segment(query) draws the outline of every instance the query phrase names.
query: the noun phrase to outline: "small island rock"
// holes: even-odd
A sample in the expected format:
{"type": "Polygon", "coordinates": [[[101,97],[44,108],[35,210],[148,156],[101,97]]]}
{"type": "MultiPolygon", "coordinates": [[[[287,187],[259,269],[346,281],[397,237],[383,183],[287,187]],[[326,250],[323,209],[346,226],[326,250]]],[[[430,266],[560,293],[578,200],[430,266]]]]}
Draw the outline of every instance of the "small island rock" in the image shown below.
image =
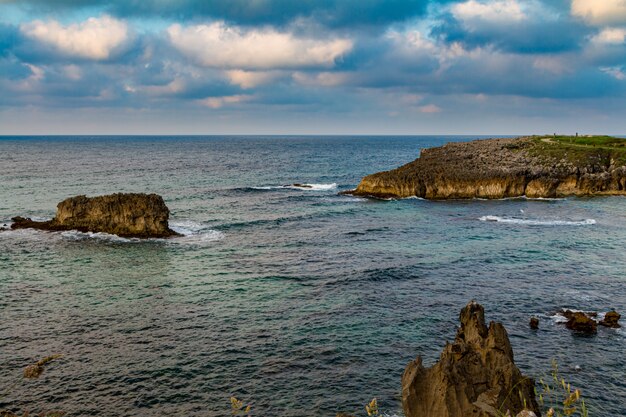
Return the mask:
{"type": "Polygon", "coordinates": [[[615,328],[620,328],[621,326],[618,322],[621,317],[621,315],[615,311],[610,311],[605,314],[605,315],[604,319],[599,322],[599,324],[606,327],[615,328]]]}
{"type": "Polygon", "coordinates": [[[89,198],[83,195],[69,198],[58,204],[56,216],[50,221],[39,222],[20,217],[13,218],[12,229],[31,228],[53,231],[78,230],[84,232],[99,232],[113,234],[125,237],[154,238],[163,238],[179,235],[170,229],[168,223],[169,211],[162,197],[156,194],[116,193],[118,194],[107,195],[89,198]]]}
{"type": "Polygon", "coordinates": [[[593,334],[597,333],[597,322],[592,318],[583,312],[572,312],[567,309],[565,316],[569,319],[566,323],[566,327],[572,330],[588,334],[593,334]]]}
{"type": "Polygon", "coordinates": [[[512,350],[505,327],[500,323],[491,322],[488,328],[485,323],[483,306],[471,301],[460,313],[461,326],[458,330],[454,343],[447,343],[437,363],[430,368],[425,368],[420,357],[408,364],[402,378],[402,404],[406,417],[419,417],[423,416],[436,417],[494,417],[501,416],[508,412],[513,416],[527,409],[537,412],[539,407],[535,399],[534,380],[523,375],[514,363],[512,350]]]}

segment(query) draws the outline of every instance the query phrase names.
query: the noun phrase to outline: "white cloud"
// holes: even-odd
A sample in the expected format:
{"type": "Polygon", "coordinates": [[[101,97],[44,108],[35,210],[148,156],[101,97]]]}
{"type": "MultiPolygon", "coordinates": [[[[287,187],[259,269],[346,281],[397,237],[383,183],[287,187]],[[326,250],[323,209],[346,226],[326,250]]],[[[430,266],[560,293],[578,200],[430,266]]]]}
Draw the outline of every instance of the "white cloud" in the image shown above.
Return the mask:
{"type": "Polygon", "coordinates": [[[621,67],[601,67],[600,70],[612,76],[618,80],[623,81],[621,80],[626,80],[626,75],[622,69],[621,67]]]}
{"type": "Polygon", "coordinates": [[[279,73],[275,71],[247,71],[236,69],[238,70],[230,70],[226,72],[226,74],[231,84],[237,85],[245,89],[253,88],[260,85],[270,82],[279,76],[279,73]]]}
{"type": "Polygon", "coordinates": [[[222,22],[217,22],[207,25],[200,25],[185,27],[175,24],[166,29],[171,43],[182,53],[204,66],[239,69],[261,69],[311,67],[332,67],[337,59],[351,50],[354,43],[349,39],[338,38],[325,40],[308,38],[301,38],[287,32],[278,32],[272,29],[256,29],[244,30],[235,26],[229,26],[222,22]]]}
{"type": "Polygon", "coordinates": [[[567,73],[571,73],[572,71],[571,65],[565,60],[561,59],[560,57],[550,56],[540,56],[535,58],[533,62],[533,68],[546,72],[551,73],[557,75],[561,75],[567,73]]]}
{"type": "Polygon", "coordinates": [[[625,43],[626,38],[626,29],[622,28],[605,28],[597,34],[591,38],[592,42],[600,44],[611,44],[616,45],[625,43]]]}
{"type": "Polygon", "coordinates": [[[235,104],[244,102],[252,99],[253,95],[230,95],[232,96],[211,97],[203,99],[198,101],[200,104],[208,107],[213,109],[217,109],[222,107],[227,104],[235,104]]]}
{"type": "Polygon", "coordinates": [[[64,26],[54,20],[45,22],[38,20],[20,25],[21,32],[28,37],[44,44],[50,45],[62,53],[67,55],[96,60],[104,60],[110,58],[113,52],[124,44],[129,38],[129,30],[126,23],[106,15],[98,18],[92,17],[83,22],[64,26]]]}
{"type": "Polygon", "coordinates": [[[438,113],[442,111],[442,110],[439,106],[432,104],[428,104],[430,105],[426,105],[418,107],[418,111],[422,113],[432,114],[433,113],[438,113]]]}
{"type": "Polygon", "coordinates": [[[596,25],[615,24],[626,23],[626,0],[572,0],[571,9],[572,15],[582,18],[588,23],[596,25]]]}
{"type": "Polygon", "coordinates": [[[349,81],[349,74],[345,73],[322,72],[314,74],[299,72],[292,73],[292,78],[298,83],[303,85],[314,86],[332,87],[344,84],[349,81]]]}
{"type": "Polygon", "coordinates": [[[524,20],[526,16],[517,0],[506,0],[487,2],[481,2],[474,0],[470,0],[465,2],[453,5],[451,10],[455,18],[466,22],[471,21],[486,21],[495,23],[499,23],[524,20]]]}

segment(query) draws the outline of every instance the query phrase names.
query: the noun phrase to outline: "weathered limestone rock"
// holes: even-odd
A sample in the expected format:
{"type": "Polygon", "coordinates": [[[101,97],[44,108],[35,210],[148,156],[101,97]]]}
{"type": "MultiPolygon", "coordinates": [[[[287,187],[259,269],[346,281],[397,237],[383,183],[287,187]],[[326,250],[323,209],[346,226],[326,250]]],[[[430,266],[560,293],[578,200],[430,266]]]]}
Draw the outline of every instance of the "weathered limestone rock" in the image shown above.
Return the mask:
{"type": "Polygon", "coordinates": [[[31,228],[54,231],[75,230],[86,232],[100,232],[119,235],[125,237],[134,237],[147,238],[154,237],[163,238],[177,235],[177,233],[170,229],[168,223],[169,211],[161,196],[154,194],[125,194],[120,193],[90,198],[83,195],[66,199],[58,204],[55,218],[49,221],[38,222],[20,217],[13,218],[12,229],[31,228]]]}
{"type": "Polygon", "coordinates": [[[523,376],[513,361],[513,352],[504,326],[500,323],[491,322],[488,328],[485,324],[483,306],[471,301],[460,313],[461,326],[458,330],[454,343],[447,343],[437,363],[429,368],[425,368],[420,357],[408,364],[402,378],[402,400],[405,417],[498,417],[510,411],[510,415],[515,415],[526,409],[539,413],[534,392],[534,381],[530,378],[523,376]]]}
{"type": "Polygon", "coordinates": [[[422,150],[419,158],[399,168],[366,176],[361,181],[355,190],[344,192],[348,194],[381,198],[403,198],[415,196],[427,199],[467,199],[476,198],[495,199],[525,196],[532,198],[550,198],[574,195],[582,196],[597,195],[626,195],[626,166],[615,164],[607,149],[577,147],[567,148],[555,143],[542,141],[532,137],[492,139],[467,142],[449,143],[444,146],[422,150]],[[573,159],[571,149],[584,155],[573,159]]]}
{"type": "Polygon", "coordinates": [[[621,327],[621,326],[618,322],[621,316],[620,314],[615,311],[610,311],[605,314],[605,315],[604,319],[599,322],[599,324],[606,327],[617,328],[621,327]]]}

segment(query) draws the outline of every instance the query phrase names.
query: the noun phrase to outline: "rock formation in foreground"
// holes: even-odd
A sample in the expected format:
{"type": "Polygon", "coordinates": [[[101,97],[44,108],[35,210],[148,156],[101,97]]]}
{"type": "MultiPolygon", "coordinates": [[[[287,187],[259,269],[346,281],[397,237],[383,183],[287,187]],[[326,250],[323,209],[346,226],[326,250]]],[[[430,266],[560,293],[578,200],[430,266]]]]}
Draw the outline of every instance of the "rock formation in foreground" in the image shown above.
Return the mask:
{"type": "Polygon", "coordinates": [[[177,235],[177,233],[170,229],[168,223],[169,211],[162,197],[156,194],[127,194],[120,193],[90,198],[83,195],[69,198],[58,204],[56,216],[50,221],[39,222],[20,217],[13,218],[12,229],[31,228],[53,231],[77,230],[84,232],[99,232],[113,234],[125,237],[154,238],[163,238],[177,235]]]}
{"type": "Polygon", "coordinates": [[[458,330],[454,343],[447,343],[437,363],[429,368],[425,368],[419,356],[407,365],[402,378],[402,400],[405,417],[496,417],[504,415],[509,411],[511,415],[516,415],[525,409],[531,410],[539,415],[539,408],[535,398],[534,381],[530,378],[523,376],[514,363],[512,350],[505,327],[500,323],[491,322],[488,328],[485,324],[483,306],[471,301],[460,313],[461,326],[458,330]]]}
{"type": "Polygon", "coordinates": [[[419,159],[393,170],[369,175],[363,178],[357,188],[345,193],[355,195],[382,198],[404,198],[414,196],[429,199],[456,199],[479,198],[493,199],[525,196],[533,198],[550,198],[574,195],[580,196],[621,194],[626,196],[626,140],[607,137],[582,138],[576,137],[525,137],[513,139],[493,139],[447,144],[441,147],[422,149],[419,159]]]}

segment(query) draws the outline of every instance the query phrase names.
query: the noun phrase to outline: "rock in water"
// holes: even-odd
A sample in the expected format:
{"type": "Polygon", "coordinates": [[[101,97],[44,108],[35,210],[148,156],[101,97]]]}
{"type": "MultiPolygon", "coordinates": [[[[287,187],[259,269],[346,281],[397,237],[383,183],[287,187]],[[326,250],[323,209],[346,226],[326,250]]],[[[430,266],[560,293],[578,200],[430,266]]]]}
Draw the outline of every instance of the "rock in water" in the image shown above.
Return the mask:
{"type": "Polygon", "coordinates": [[[113,234],[125,237],[161,238],[179,235],[168,227],[169,210],[162,197],[156,194],[126,194],[120,193],[115,194],[89,198],[83,195],[69,198],[58,204],[55,218],[50,221],[38,222],[20,217],[13,218],[12,229],[31,228],[54,231],[75,230],[86,232],[99,232],[113,234]]]}
{"type": "Polygon", "coordinates": [[[582,333],[593,334],[597,333],[597,322],[593,319],[583,312],[570,312],[565,316],[569,319],[566,323],[566,327],[572,330],[577,331],[582,333]]]}
{"type": "Polygon", "coordinates": [[[458,330],[454,343],[447,343],[437,363],[430,368],[425,368],[420,357],[408,364],[402,378],[402,403],[406,417],[495,417],[503,415],[509,410],[513,416],[526,409],[538,412],[538,406],[535,397],[533,379],[523,376],[514,363],[512,350],[505,327],[500,323],[491,322],[488,328],[485,324],[483,306],[471,301],[460,313],[461,326],[458,330]]]}
{"type": "Polygon", "coordinates": [[[621,326],[618,322],[621,316],[620,314],[615,311],[610,311],[605,314],[605,315],[604,319],[599,322],[599,324],[606,327],[617,328],[621,327],[621,326]]]}
{"type": "Polygon", "coordinates": [[[535,317],[531,317],[529,324],[531,329],[536,330],[539,328],[539,319],[535,317]]]}

